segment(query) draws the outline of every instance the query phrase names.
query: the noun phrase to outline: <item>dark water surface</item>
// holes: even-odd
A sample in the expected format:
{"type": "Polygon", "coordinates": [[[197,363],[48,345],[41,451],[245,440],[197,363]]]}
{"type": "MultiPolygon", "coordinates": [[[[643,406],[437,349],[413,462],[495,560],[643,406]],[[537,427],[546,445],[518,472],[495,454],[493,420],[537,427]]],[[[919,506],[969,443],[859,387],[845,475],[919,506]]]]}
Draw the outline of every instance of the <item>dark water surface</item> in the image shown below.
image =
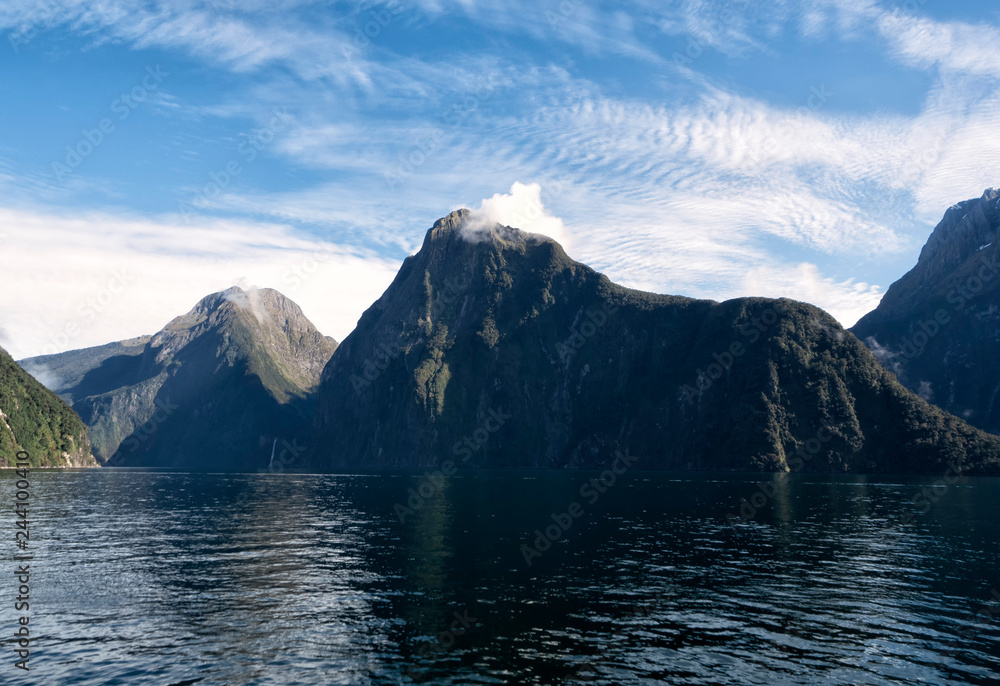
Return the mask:
{"type": "Polygon", "coordinates": [[[592,473],[464,473],[450,479],[401,524],[395,510],[423,480],[412,475],[223,475],[96,470],[32,473],[30,619],[33,641],[28,676],[14,668],[15,610],[13,472],[2,472],[4,569],[0,570],[0,684],[398,684],[1000,684],[1000,606],[990,596],[1000,585],[1000,480],[970,478],[948,488],[925,514],[912,501],[933,479],[795,476],[767,477],[769,495],[757,494],[759,477],[627,473],[603,494],[580,496],[592,473]],[[575,501],[583,514],[529,568],[521,549],[575,501]],[[730,527],[725,515],[738,513],[742,497],[763,506],[750,520],[730,527]],[[975,615],[989,606],[997,611],[997,620],[975,615]]]}

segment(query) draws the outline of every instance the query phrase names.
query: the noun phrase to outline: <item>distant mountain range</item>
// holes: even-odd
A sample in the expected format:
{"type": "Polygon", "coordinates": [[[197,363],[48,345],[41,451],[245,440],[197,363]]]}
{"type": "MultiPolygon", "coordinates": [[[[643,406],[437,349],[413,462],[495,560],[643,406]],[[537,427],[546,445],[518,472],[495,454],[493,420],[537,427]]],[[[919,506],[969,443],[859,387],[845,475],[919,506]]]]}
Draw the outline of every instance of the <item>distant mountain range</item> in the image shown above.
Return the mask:
{"type": "Polygon", "coordinates": [[[889,288],[877,308],[859,321],[851,330],[872,349],[880,361],[897,375],[901,382],[919,395],[976,426],[994,433],[1000,433],[1000,294],[1000,191],[991,188],[979,198],[962,202],[948,209],[920,253],[917,265],[889,288]]]}
{"type": "Polygon", "coordinates": [[[59,398],[18,365],[5,350],[0,349],[0,467],[14,466],[20,450],[28,453],[27,461],[34,467],[77,467],[96,466],[91,450],[86,427],[79,417],[59,398]]]}
{"type": "Polygon", "coordinates": [[[871,348],[817,307],[786,299],[742,298],[720,303],[630,290],[568,257],[557,242],[509,227],[485,224],[465,209],[435,222],[416,255],[406,258],[392,284],[340,346],[317,331],[294,303],[275,291],[233,289],[209,296],[154,335],[20,362],[52,385],[86,422],[97,460],[110,465],[247,470],[266,467],[275,451],[292,449],[294,466],[321,469],[372,469],[442,465],[494,468],[606,468],[622,458],[643,469],[797,471],[880,473],[1000,473],[1000,439],[925,401],[931,400],[995,431],[993,403],[1000,367],[976,363],[1000,334],[986,266],[996,253],[998,192],[989,190],[982,198],[951,208],[926,245],[916,268],[891,287],[879,307],[853,329],[871,348]],[[907,356],[908,340],[920,353],[907,356]]]}
{"type": "Polygon", "coordinates": [[[109,345],[23,360],[24,367],[42,371],[59,380],[57,390],[89,426],[94,454],[103,465],[195,468],[252,469],[268,464],[277,443],[299,446],[310,432],[314,401],[312,394],[323,367],[338,346],[334,340],[319,333],[293,301],[271,289],[245,291],[233,288],[204,298],[188,313],[173,320],[160,333],[109,345]]]}

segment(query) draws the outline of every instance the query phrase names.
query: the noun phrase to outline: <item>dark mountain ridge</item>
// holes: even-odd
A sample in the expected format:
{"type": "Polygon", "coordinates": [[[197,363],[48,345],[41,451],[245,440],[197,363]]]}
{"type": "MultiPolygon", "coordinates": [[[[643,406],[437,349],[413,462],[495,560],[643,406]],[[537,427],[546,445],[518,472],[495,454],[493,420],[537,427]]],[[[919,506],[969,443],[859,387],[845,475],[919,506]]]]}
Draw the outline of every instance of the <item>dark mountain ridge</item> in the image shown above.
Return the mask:
{"type": "Polygon", "coordinates": [[[498,225],[471,230],[476,218],[464,209],[438,221],[427,233],[420,251],[406,260],[382,298],[366,311],[323,371],[312,461],[323,468],[423,467],[457,459],[466,466],[527,468],[606,467],[618,452],[641,456],[639,467],[662,469],[796,470],[874,472],[943,472],[949,463],[966,472],[995,473],[1000,463],[1000,441],[937,409],[903,388],[861,342],[821,309],[795,301],[742,298],[721,303],[629,290],[570,258],[554,240],[498,225]]]}

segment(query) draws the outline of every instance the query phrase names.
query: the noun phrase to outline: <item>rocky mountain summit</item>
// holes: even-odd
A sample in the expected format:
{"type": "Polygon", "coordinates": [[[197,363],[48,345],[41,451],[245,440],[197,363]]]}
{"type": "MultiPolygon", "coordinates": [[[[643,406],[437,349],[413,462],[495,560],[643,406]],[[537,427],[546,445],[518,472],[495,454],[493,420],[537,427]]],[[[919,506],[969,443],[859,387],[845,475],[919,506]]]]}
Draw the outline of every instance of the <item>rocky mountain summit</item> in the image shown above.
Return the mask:
{"type": "Polygon", "coordinates": [[[187,314],[177,317],[155,335],[99,347],[22,360],[25,367],[47,369],[66,381],[57,391],[70,402],[89,427],[95,454],[102,463],[110,465],[237,469],[257,467],[269,461],[276,441],[287,442],[306,439],[313,416],[313,396],[323,367],[336,349],[336,341],[319,333],[294,302],[272,289],[245,291],[237,287],[205,297],[187,314]]]}
{"type": "Polygon", "coordinates": [[[1000,341],[1000,244],[997,240],[1000,229],[1000,190],[990,188],[979,198],[962,202],[948,209],[923,248],[916,266],[891,286],[876,309],[861,319],[851,330],[873,350],[880,361],[897,375],[903,384],[935,404],[992,433],[1000,433],[1000,362],[994,354],[1000,341]]]}

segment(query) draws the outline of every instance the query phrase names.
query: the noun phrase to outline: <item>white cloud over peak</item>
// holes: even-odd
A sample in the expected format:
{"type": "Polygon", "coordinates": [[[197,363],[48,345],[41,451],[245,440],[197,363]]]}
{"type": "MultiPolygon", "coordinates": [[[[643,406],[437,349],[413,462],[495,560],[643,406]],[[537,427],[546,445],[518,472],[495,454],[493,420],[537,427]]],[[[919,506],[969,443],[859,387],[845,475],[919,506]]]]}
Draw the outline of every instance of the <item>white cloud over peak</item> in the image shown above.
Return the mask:
{"type": "Polygon", "coordinates": [[[241,290],[225,295],[225,300],[233,303],[238,307],[245,310],[249,310],[255,317],[260,324],[271,319],[261,299],[260,290],[256,285],[248,284],[246,277],[241,277],[233,284],[241,290]]]}
{"type": "Polygon", "coordinates": [[[525,184],[516,181],[511,187],[509,194],[494,194],[491,198],[483,199],[479,208],[473,211],[471,224],[473,227],[499,224],[546,236],[556,241],[569,251],[571,240],[570,234],[561,219],[551,214],[544,206],[542,196],[542,186],[537,183],[525,184]]]}

